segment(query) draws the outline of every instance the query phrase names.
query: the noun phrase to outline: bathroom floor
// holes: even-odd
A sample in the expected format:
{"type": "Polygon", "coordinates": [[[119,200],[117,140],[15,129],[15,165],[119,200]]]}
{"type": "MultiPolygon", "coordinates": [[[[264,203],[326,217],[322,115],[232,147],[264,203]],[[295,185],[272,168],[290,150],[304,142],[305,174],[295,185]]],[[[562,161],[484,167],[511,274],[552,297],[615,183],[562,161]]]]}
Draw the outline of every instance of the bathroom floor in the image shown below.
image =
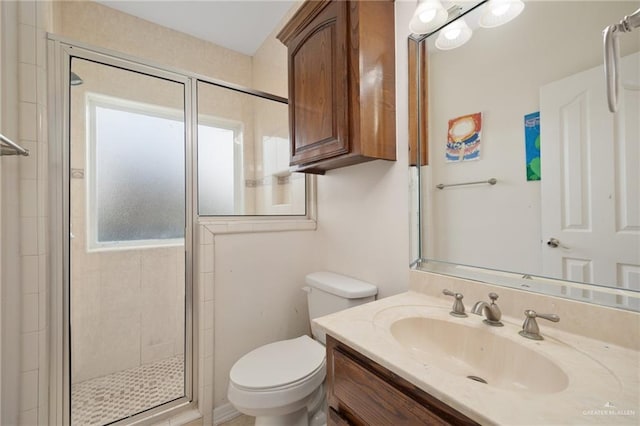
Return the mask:
{"type": "Polygon", "coordinates": [[[246,415],[242,415],[240,416],[235,418],[227,422],[220,424],[220,426],[254,426],[255,422],[255,418],[246,415]]]}
{"type": "MultiPolygon", "coordinates": [[[[184,394],[184,369],[183,356],[179,355],[124,371],[74,384],[72,388],[72,401],[71,412],[72,426],[84,426],[103,425],[177,398],[184,394]]],[[[237,425],[245,425],[243,422],[237,425]]]]}

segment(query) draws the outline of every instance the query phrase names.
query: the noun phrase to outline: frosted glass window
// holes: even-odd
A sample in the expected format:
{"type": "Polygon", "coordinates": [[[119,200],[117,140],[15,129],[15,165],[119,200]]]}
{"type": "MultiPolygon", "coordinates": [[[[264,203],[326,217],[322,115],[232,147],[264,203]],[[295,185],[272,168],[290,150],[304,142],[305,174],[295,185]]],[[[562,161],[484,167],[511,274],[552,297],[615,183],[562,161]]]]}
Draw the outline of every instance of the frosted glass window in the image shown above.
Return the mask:
{"type": "Polygon", "coordinates": [[[198,159],[200,166],[198,170],[198,176],[199,194],[207,194],[199,199],[199,210],[209,215],[228,215],[241,214],[242,190],[241,131],[231,128],[210,126],[200,124],[198,128],[198,159]]]}
{"type": "Polygon", "coordinates": [[[182,112],[161,114],[150,106],[147,112],[137,104],[135,109],[90,102],[90,117],[93,128],[90,144],[90,178],[93,189],[90,210],[94,219],[92,247],[101,247],[129,243],[162,245],[181,241],[184,237],[185,219],[185,197],[184,126],[182,112]]]}
{"type": "Polygon", "coordinates": [[[198,216],[306,216],[306,175],[298,173],[291,173],[289,164],[290,148],[288,106],[286,102],[198,81],[197,86],[198,132],[197,144],[198,196],[198,216]]]}

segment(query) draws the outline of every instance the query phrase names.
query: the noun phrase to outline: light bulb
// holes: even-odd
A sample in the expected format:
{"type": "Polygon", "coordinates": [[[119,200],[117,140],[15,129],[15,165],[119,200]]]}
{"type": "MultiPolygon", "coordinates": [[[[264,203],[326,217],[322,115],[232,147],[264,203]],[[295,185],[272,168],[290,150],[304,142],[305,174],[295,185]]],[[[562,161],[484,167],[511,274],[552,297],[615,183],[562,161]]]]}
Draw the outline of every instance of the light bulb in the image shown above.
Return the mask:
{"type": "Polygon", "coordinates": [[[496,7],[491,10],[491,13],[496,16],[501,16],[503,15],[509,10],[510,6],[509,4],[503,4],[496,7]]]}
{"type": "Polygon", "coordinates": [[[426,34],[434,31],[444,24],[448,18],[448,14],[442,5],[439,0],[419,0],[418,5],[410,22],[409,27],[411,32],[415,34],[426,34]]]}
{"type": "Polygon", "coordinates": [[[504,24],[510,21],[519,15],[523,11],[525,4],[520,0],[490,0],[484,7],[484,11],[479,20],[479,26],[486,28],[493,28],[504,24]]]}
{"type": "Polygon", "coordinates": [[[441,50],[450,50],[461,46],[470,40],[472,33],[471,29],[463,18],[459,18],[442,29],[435,42],[435,46],[441,50]]]}
{"type": "Polygon", "coordinates": [[[423,12],[419,14],[419,18],[422,22],[426,23],[430,22],[436,17],[437,11],[436,9],[431,9],[423,12]]]}
{"type": "Polygon", "coordinates": [[[449,40],[455,40],[460,35],[461,31],[461,29],[459,28],[454,28],[444,32],[444,36],[449,40]]]}

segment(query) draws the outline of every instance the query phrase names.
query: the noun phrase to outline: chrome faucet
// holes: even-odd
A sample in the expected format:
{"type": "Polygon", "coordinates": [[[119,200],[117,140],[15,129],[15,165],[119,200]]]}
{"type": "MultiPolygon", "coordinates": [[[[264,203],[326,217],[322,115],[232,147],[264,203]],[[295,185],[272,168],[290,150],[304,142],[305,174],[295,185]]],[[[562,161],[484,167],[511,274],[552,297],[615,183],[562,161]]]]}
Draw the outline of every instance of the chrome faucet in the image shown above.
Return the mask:
{"type": "Polygon", "coordinates": [[[558,322],[560,319],[558,315],[552,314],[538,314],[532,310],[524,310],[525,318],[522,328],[524,328],[518,333],[522,336],[529,339],[538,340],[543,340],[543,338],[540,334],[539,327],[536,321],[536,317],[542,318],[554,322],[558,322]]]}
{"type": "Polygon", "coordinates": [[[458,317],[467,317],[467,314],[465,312],[465,308],[463,302],[462,303],[463,295],[460,293],[455,293],[449,290],[443,290],[443,294],[454,297],[455,298],[453,306],[450,315],[458,317]]]}
{"type": "Polygon", "coordinates": [[[501,320],[501,311],[497,304],[495,303],[498,298],[498,294],[491,292],[493,293],[489,293],[489,297],[491,300],[491,304],[484,301],[480,301],[476,303],[473,307],[471,311],[473,314],[480,315],[484,314],[485,318],[483,321],[485,323],[492,326],[503,326],[503,323],[499,320],[501,320]]]}

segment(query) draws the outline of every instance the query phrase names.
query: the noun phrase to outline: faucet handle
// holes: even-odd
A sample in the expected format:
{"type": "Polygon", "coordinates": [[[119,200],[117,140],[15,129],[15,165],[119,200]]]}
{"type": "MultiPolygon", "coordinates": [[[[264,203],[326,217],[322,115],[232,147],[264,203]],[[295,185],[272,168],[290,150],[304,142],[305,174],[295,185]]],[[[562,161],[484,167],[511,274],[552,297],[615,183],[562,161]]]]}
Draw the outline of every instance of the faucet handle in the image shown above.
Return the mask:
{"type": "Polygon", "coordinates": [[[495,304],[495,303],[499,296],[496,293],[492,292],[488,295],[491,301],[491,304],[495,304]]]}
{"type": "Polygon", "coordinates": [[[554,314],[539,314],[532,310],[528,310],[524,312],[526,316],[528,311],[531,314],[535,317],[541,318],[554,322],[559,322],[560,319],[558,315],[554,314]]]}
{"type": "Polygon", "coordinates": [[[443,289],[443,294],[454,297],[455,299],[450,315],[458,317],[467,317],[467,314],[465,312],[465,308],[462,300],[464,296],[460,293],[455,293],[447,289],[443,289]]]}
{"type": "Polygon", "coordinates": [[[543,340],[543,338],[540,334],[539,327],[536,321],[536,318],[542,318],[554,322],[558,322],[560,319],[558,315],[554,314],[539,314],[532,310],[524,310],[525,318],[522,328],[524,328],[518,333],[524,337],[535,340],[543,340]]]}

